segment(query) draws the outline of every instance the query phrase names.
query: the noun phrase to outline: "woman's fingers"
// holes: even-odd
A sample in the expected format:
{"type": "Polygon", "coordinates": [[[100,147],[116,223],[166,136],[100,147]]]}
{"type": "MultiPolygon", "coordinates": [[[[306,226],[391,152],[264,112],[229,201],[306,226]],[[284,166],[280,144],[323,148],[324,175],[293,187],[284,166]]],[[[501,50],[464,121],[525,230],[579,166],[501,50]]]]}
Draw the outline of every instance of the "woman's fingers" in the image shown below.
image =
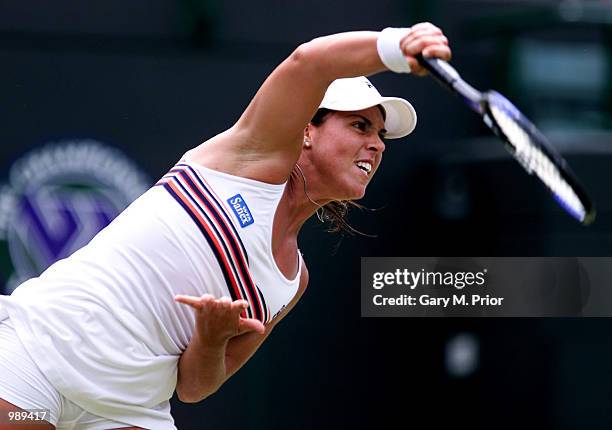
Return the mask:
{"type": "Polygon", "coordinates": [[[240,299],[233,302],[229,297],[222,297],[218,299],[208,293],[200,297],[198,297],[187,295],[176,295],[174,299],[177,302],[188,305],[196,309],[202,309],[210,312],[215,310],[219,310],[223,313],[230,313],[240,315],[243,311],[249,307],[248,301],[240,299]]]}
{"type": "Polygon", "coordinates": [[[244,333],[253,332],[261,334],[265,333],[265,326],[261,321],[251,318],[244,318],[245,314],[244,311],[249,307],[249,303],[245,300],[237,300],[233,301],[228,297],[222,297],[218,299],[209,294],[199,297],[184,295],[178,295],[174,298],[176,302],[188,305],[196,310],[197,322],[198,329],[207,337],[216,341],[230,338],[244,333]]]}
{"type": "Polygon", "coordinates": [[[175,301],[184,304],[191,306],[197,309],[199,309],[202,307],[201,298],[199,297],[190,296],[186,295],[176,295],[174,298],[175,301]]]}
{"type": "Polygon", "coordinates": [[[218,302],[223,304],[226,305],[226,304],[229,305],[233,302],[232,301],[229,297],[224,296],[219,299],[218,298],[218,302]]]}
{"type": "Polygon", "coordinates": [[[408,39],[402,42],[400,46],[404,55],[409,56],[413,56],[418,54],[422,52],[429,47],[435,46],[438,47],[448,47],[448,42],[445,36],[424,36],[414,39],[408,39]]]}
{"type": "Polygon", "coordinates": [[[451,57],[451,51],[448,45],[448,39],[440,29],[430,23],[425,22],[417,24],[411,27],[409,32],[404,36],[400,42],[400,48],[405,57],[410,67],[411,73],[416,75],[423,76],[427,74],[427,70],[420,64],[416,58],[419,53],[426,57],[436,57],[444,60],[449,61],[451,57]]]}
{"type": "Polygon", "coordinates": [[[239,314],[250,306],[247,301],[245,300],[237,300],[233,302],[232,302],[231,306],[233,310],[239,314]]]}
{"type": "Polygon", "coordinates": [[[217,301],[211,294],[206,294],[199,297],[187,295],[175,295],[174,300],[180,303],[189,305],[196,309],[200,309],[205,308],[217,301]]]}
{"type": "Polygon", "coordinates": [[[425,58],[434,57],[439,58],[446,61],[450,61],[452,54],[451,50],[448,44],[448,40],[442,31],[437,27],[429,23],[420,23],[411,27],[411,31],[404,37],[400,43],[400,48],[406,57],[411,69],[411,73],[422,76],[427,74],[427,70],[421,66],[415,57],[418,54],[422,54],[425,58]]]}
{"type": "Polygon", "coordinates": [[[441,29],[438,27],[429,22],[423,22],[415,24],[411,28],[411,30],[415,31],[424,30],[428,30],[441,32],[441,29]]]}
{"type": "Polygon", "coordinates": [[[239,327],[241,334],[244,333],[254,331],[259,334],[263,334],[265,332],[265,328],[264,324],[260,321],[256,319],[246,318],[240,318],[239,327]]]}
{"type": "Polygon", "coordinates": [[[443,59],[441,60],[449,61],[451,60],[452,52],[448,46],[442,46],[437,45],[433,46],[429,46],[423,49],[422,53],[424,57],[429,58],[433,57],[443,59]]]}

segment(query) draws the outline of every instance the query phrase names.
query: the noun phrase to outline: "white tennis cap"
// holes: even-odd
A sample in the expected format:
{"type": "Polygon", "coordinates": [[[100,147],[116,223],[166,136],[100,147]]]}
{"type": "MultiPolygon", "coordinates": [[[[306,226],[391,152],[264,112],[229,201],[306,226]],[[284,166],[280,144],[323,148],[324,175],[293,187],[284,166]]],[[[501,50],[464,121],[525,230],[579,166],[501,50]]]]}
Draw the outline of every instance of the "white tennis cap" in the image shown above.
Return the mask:
{"type": "Polygon", "coordinates": [[[337,79],[329,86],[319,107],[339,111],[355,111],[369,108],[380,104],[386,111],[385,126],[387,133],[384,138],[391,139],[401,138],[409,134],[414,130],[417,120],[416,112],[412,105],[405,99],[394,97],[383,97],[367,78],[361,77],[337,79]]]}

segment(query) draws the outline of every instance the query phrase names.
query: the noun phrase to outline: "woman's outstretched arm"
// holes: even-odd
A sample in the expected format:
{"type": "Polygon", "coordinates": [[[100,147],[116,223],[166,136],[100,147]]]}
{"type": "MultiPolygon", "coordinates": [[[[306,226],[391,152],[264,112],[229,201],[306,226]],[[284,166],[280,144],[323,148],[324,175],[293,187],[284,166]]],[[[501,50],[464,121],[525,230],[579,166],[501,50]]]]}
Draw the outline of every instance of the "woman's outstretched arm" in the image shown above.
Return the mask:
{"type": "MultiPolygon", "coordinates": [[[[256,166],[256,171],[266,171],[266,181],[280,183],[286,180],[301,151],[304,129],[316,111],[330,83],[339,78],[370,75],[387,70],[379,55],[377,44],[381,32],[363,31],[336,34],[317,38],[301,45],[269,75],[237,122],[229,131],[214,138],[214,145],[223,148],[224,156],[232,156],[256,166]]],[[[449,59],[451,55],[447,40],[440,29],[427,22],[412,27],[398,43],[414,74],[424,73],[414,56],[421,52],[425,55],[449,59]]]]}

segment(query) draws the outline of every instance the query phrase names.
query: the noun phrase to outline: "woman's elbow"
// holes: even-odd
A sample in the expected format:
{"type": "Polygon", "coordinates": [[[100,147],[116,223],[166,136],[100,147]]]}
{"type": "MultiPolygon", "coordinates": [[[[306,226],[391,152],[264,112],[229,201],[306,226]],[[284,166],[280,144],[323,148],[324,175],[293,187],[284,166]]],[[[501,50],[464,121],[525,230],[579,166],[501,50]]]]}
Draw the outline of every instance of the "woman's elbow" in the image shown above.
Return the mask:
{"type": "Polygon", "coordinates": [[[324,57],[321,54],[322,47],[318,39],[314,39],[298,46],[288,58],[288,62],[298,70],[304,71],[308,69],[308,73],[312,73],[322,69],[324,57]]]}
{"type": "Polygon", "coordinates": [[[197,403],[203,400],[211,395],[218,390],[214,389],[209,389],[202,391],[200,391],[193,389],[182,388],[177,386],[176,391],[177,396],[179,400],[183,403],[197,403]]]}
{"type": "Polygon", "coordinates": [[[191,393],[185,390],[182,390],[177,388],[176,393],[179,400],[183,403],[196,403],[202,400],[202,399],[195,395],[195,393],[191,393]]]}

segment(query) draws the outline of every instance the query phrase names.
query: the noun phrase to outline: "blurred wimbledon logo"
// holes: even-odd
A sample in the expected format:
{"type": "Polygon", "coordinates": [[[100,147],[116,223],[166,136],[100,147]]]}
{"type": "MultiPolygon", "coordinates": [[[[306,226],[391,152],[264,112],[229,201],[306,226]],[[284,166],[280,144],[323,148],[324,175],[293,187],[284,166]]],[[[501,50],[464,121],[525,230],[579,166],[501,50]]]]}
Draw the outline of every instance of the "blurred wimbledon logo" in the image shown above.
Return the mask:
{"type": "Polygon", "coordinates": [[[0,186],[0,293],[9,294],[23,281],[38,275],[54,262],[68,256],[88,242],[129,204],[149,188],[150,184],[146,176],[135,164],[119,151],[94,140],[73,140],[50,143],[29,152],[13,163],[9,170],[8,183],[0,186]]]}

